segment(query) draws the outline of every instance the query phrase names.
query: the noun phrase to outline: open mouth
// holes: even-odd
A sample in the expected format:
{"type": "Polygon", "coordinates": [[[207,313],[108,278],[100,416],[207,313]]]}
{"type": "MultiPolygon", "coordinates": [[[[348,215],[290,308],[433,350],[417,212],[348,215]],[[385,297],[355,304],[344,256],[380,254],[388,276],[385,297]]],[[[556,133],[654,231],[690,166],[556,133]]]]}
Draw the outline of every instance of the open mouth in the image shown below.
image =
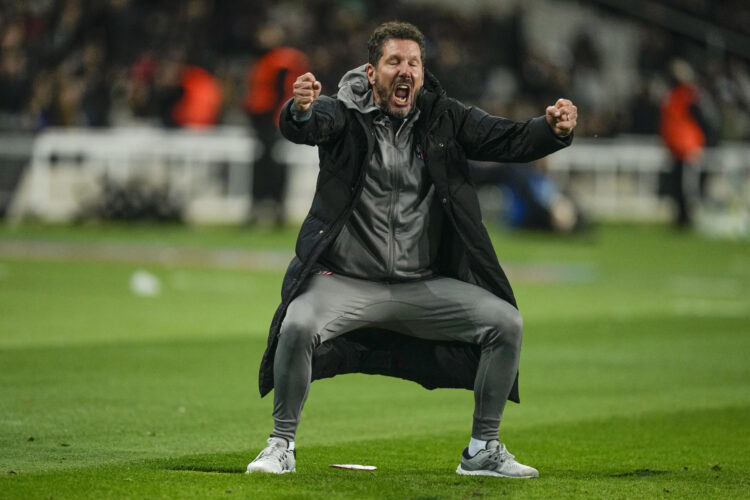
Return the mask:
{"type": "Polygon", "coordinates": [[[410,92],[410,87],[405,84],[397,84],[394,93],[394,99],[397,105],[405,105],[407,104],[410,92]]]}

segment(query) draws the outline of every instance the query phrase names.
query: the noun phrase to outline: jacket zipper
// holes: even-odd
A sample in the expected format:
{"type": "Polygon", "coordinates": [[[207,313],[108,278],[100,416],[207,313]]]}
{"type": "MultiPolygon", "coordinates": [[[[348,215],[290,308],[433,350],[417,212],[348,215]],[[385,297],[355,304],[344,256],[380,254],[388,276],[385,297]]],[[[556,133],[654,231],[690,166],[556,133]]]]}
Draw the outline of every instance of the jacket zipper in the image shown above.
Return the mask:
{"type": "Polygon", "coordinates": [[[396,225],[395,216],[397,212],[395,208],[398,202],[399,178],[395,168],[391,172],[392,183],[393,185],[388,213],[388,223],[389,227],[388,236],[388,252],[387,273],[389,278],[393,277],[395,264],[394,260],[395,250],[395,229],[396,225]]]}
{"type": "MultiPolygon", "coordinates": [[[[398,213],[396,207],[398,203],[401,178],[397,168],[393,168],[391,174],[393,189],[392,188],[391,202],[389,207],[388,220],[389,224],[388,241],[388,256],[387,269],[388,277],[393,279],[395,270],[395,241],[396,237],[395,232],[397,224],[395,218],[398,213]]],[[[392,128],[392,121],[388,121],[389,130],[394,133],[393,140],[393,144],[396,149],[400,151],[398,140],[400,133],[408,122],[408,118],[404,118],[396,132],[392,128]]]]}

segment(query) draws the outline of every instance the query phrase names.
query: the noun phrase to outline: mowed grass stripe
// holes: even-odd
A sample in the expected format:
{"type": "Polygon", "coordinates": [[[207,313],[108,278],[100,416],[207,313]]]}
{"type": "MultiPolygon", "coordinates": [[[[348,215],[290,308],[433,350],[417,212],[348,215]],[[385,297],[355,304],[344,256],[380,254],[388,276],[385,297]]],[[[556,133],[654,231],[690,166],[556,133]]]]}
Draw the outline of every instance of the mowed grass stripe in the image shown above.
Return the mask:
{"type": "Polygon", "coordinates": [[[232,332],[239,336],[266,337],[268,324],[279,299],[278,287],[282,277],[282,272],[238,271],[176,267],[144,267],[130,264],[94,262],[87,263],[23,260],[1,260],[4,272],[0,285],[0,348],[21,348],[25,346],[66,345],[89,343],[211,337],[232,332]],[[161,292],[155,297],[138,296],[131,289],[131,279],[138,270],[146,270],[161,282],[161,292]]]}
{"type": "MultiPolygon", "coordinates": [[[[69,467],[206,450],[237,449],[264,441],[270,425],[271,398],[260,399],[257,392],[257,367],[266,342],[258,337],[241,339],[231,335],[199,340],[106,343],[65,347],[29,348],[0,351],[2,393],[2,447],[7,451],[0,460],[1,467],[29,471],[69,467]]],[[[503,428],[509,437],[526,426],[662,411],[750,404],[748,385],[750,374],[745,358],[748,337],[735,332],[743,324],[737,320],[691,321],[676,319],[670,321],[603,324],[591,322],[539,326],[527,338],[521,369],[522,405],[509,405],[503,428]],[[706,335],[709,326],[722,333],[706,335]]],[[[314,383],[300,431],[300,441],[319,444],[360,435],[385,437],[419,434],[428,429],[442,428],[448,433],[466,434],[470,424],[472,393],[464,390],[425,391],[414,383],[383,377],[348,375],[314,383]]]]}
{"type": "Polygon", "coordinates": [[[748,455],[737,451],[750,445],[750,407],[687,412],[668,412],[633,418],[618,418],[553,425],[542,425],[520,430],[511,441],[520,458],[531,460],[540,468],[541,477],[533,482],[458,476],[454,473],[463,439],[439,434],[416,437],[406,436],[396,444],[393,440],[363,438],[333,446],[319,445],[299,446],[297,474],[283,476],[245,475],[244,465],[255,452],[251,449],[236,452],[192,455],[119,465],[77,469],[74,473],[60,471],[43,474],[10,474],[0,480],[5,490],[19,496],[67,498],[211,498],[232,495],[248,498],[469,498],[511,495],[527,498],[639,498],[672,496],[676,498],[745,498],[750,482],[746,473],[750,465],[748,455]],[[343,462],[374,464],[379,468],[374,472],[360,472],[331,469],[328,464],[343,462]]]}
{"type": "MultiPolygon", "coordinates": [[[[413,383],[382,377],[348,375],[314,383],[299,434],[300,471],[291,478],[247,477],[239,473],[262,446],[270,427],[271,398],[257,397],[257,370],[269,322],[279,297],[280,271],[225,270],[208,263],[199,265],[64,261],[15,258],[0,261],[0,497],[227,497],[232,494],[255,498],[460,498],[508,495],[535,498],[594,497],[746,497],[750,377],[750,306],[750,247],[745,243],[712,241],[655,227],[604,226],[589,238],[558,239],[548,235],[493,232],[501,260],[522,271],[540,263],[545,276],[520,273],[514,283],[526,324],[521,370],[521,405],[508,405],[501,435],[518,458],[540,468],[543,478],[529,483],[458,477],[453,472],[471,426],[472,392],[461,390],[426,391],[413,383]],[[130,277],[141,268],[156,276],[163,288],[156,297],[135,296],[129,288],[130,277]],[[379,465],[375,474],[328,470],[327,463],[352,461],[379,465]],[[570,279],[549,279],[572,271],[570,279]]],[[[210,248],[274,248],[283,241],[293,246],[293,232],[269,234],[213,228],[207,232],[163,228],[87,227],[13,231],[12,238],[130,242],[210,248]]]]}

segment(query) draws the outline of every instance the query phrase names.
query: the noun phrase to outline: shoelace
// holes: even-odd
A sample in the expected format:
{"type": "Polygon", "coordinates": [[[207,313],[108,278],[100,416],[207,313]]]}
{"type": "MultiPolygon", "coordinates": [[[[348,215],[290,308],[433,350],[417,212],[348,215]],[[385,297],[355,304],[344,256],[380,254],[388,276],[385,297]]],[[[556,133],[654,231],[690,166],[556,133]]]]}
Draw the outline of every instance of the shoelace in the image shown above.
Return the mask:
{"type": "Polygon", "coordinates": [[[497,465],[505,462],[509,460],[512,460],[516,457],[506,450],[508,449],[503,445],[502,445],[492,451],[489,456],[488,459],[493,465],[497,465]]]}
{"type": "Polygon", "coordinates": [[[276,459],[279,463],[283,463],[285,459],[285,454],[288,450],[280,446],[270,446],[270,451],[265,451],[269,449],[267,448],[261,452],[261,457],[265,458],[267,457],[276,459]]]}

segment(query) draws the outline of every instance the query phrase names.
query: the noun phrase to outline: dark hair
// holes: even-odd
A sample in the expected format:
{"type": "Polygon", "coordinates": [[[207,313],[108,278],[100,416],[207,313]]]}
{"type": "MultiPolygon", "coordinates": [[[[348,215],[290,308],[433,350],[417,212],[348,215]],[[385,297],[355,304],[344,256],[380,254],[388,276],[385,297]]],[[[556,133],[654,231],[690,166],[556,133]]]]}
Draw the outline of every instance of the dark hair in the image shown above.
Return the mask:
{"type": "Polygon", "coordinates": [[[416,26],[405,22],[391,21],[382,24],[375,29],[368,40],[368,62],[376,67],[383,54],[383,47],[386,42],[391,39],[402,40],[411,40],[417,43],[420,49],[422,62],[424,63],[425,55],[425,38],[422,32],[416,26]]]}

